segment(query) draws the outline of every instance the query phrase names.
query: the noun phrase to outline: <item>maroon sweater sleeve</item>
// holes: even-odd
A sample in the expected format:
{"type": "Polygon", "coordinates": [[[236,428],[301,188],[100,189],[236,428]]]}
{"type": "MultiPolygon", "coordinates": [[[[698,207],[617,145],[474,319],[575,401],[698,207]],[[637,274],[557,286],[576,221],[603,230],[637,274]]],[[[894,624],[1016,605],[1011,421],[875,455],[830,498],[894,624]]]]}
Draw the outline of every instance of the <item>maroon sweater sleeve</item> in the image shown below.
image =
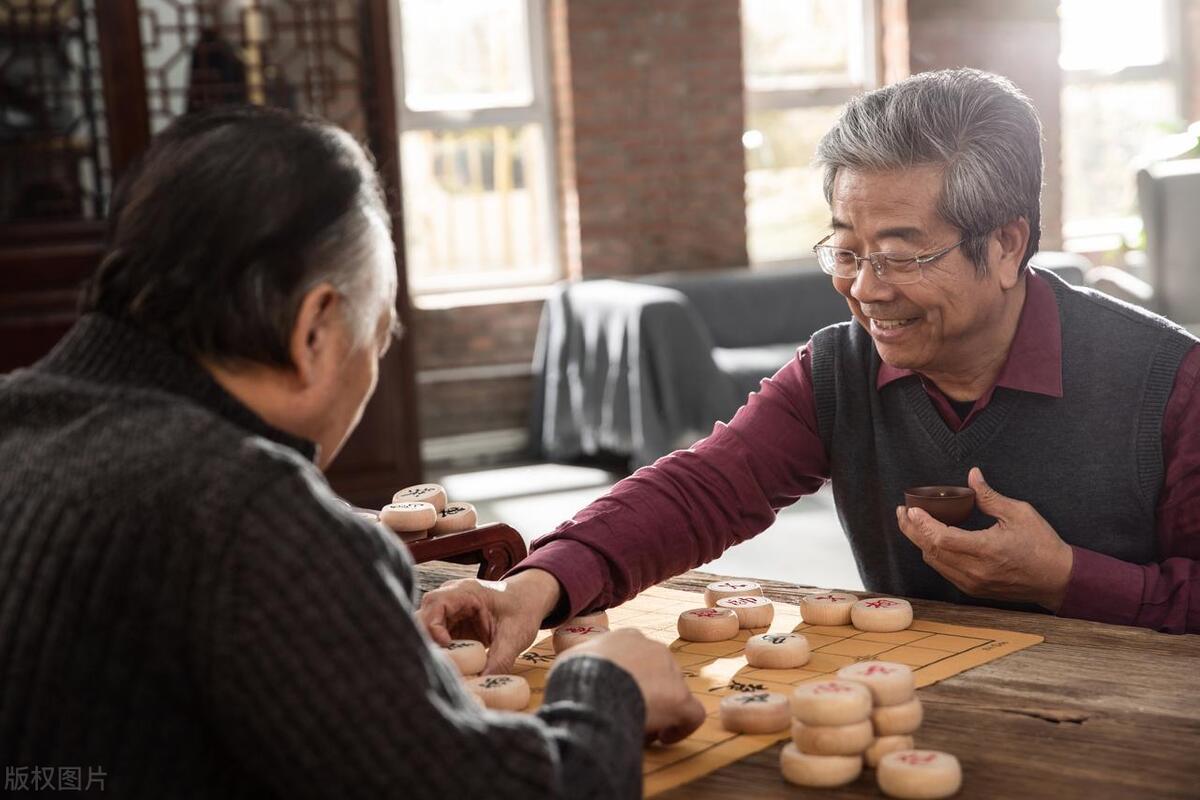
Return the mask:
{"type": "Polygon", "coordinates": [[[1200,632],[1200,402],[1196,402],[1196,391],[1200,378],[1200,345],[1192,349],[1181,363],[1163,418],[1164,484],[1159,498],[1157,526],[1159,561],[1146,565],[1133,564],[1074,546],[1074,566],[1059,615],[1150,628],[1169,633],[1200,632]]]}
{"type": "Polygon", "coordinates": [[[776,511],[819,489],[830,473],[827,454],[817,430],[808,345],[773,377],[765,380],[728,424],[717,422],[711,435],[686,450],[676,451],[615,485],[612,491],[533,544],[531,555],[513,572],[536,567],[555,575],[568,598],[548,624],[586,609],[616,605],[658,582],[712,560],[729,547],[760,533],[774,521],[776,511]]]}

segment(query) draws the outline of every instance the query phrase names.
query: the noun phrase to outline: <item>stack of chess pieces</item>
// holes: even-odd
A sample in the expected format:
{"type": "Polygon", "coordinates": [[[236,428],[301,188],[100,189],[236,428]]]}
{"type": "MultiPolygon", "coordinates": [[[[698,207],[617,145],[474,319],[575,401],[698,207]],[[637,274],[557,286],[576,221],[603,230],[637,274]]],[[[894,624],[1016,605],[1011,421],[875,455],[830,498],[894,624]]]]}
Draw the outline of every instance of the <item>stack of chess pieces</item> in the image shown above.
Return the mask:
{"type": "MultiPolygon", "coordinates": [[[[943,798],[955,794],[961,786],[961,768],[956,758],[948,753],[915,749],[913,737],[924,718],[920,700],[916,697],[913,671],[908,665],[879,661],[863,661],[841,668],[835,678],[808,682],[796,687],[791,696],[765,691],[733,694],[721,700],[721,724],[732,733],[767,734],[791,729],[792,740],[781,752],[780,763],[783,779],[801,786],[830,788],[856,781],[865,766],[874,769],[879,787],[888,796],[899,798],[943,798]]],[[[740,629],[768,628],[774,617],[774,606],[755,582],[730,580],[710,583],[705,592],[706,607],[685,611],[679,615],[678,630],[681,639],[702,643],[736,638],[740,629]]],[[[812,626],[853,626],[860,631],[891,632],[907,629],[913,621],[911,604],[899,598],[873,598],[862,600],[849,593],[829,592],[806,595],[800,602],[801,618],[812,626]]],[[[748,664],[759,669],[797,669],[810,661],[809,642],[801,632],[752,634],[746,642],[745,653],[748,664]]]]}
{"type": "Polygon", "coordinates": [[[474,506],[469,503],[448,501],[445,489],[440,484],[428,483],[406,487],[395,493],[392,502],[378,511],[359,509],[355,512],[365,518],[382,523],[400,536],[403,541],[410,542],[420,540],[430,536],[438,536],[473,529],[477,524],[477,515],[474,506]]]}

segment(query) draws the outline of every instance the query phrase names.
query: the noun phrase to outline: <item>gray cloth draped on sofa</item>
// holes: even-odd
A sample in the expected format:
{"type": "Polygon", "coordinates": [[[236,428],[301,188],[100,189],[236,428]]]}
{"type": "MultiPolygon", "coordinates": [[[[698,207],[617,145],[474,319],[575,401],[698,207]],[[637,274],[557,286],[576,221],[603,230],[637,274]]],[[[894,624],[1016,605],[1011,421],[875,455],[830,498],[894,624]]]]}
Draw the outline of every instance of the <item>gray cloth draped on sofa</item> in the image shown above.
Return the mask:
{"type": "Polygon", "coordinates": [[[735,270],[701,273],[664,273],[633,280],[597,280],[559,284],[548,299],[542,316],[535,356],[535,387],[531,424],[532,440],[546,459],[565,460],[604,453],[629,457],[631,466],[640,466],[708,434],[716,420],[727,421],[759,383],[785,363],[815,330],[849,317],[844,300],[833,290],[828,277],[810,267],[769,270],[735,270]]]}

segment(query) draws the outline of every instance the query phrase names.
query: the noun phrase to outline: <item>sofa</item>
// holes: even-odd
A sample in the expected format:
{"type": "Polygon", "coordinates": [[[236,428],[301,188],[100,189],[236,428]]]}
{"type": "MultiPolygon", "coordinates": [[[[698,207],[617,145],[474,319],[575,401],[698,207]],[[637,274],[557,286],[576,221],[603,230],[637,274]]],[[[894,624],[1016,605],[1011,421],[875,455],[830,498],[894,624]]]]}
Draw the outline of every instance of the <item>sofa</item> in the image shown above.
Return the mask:
{"type": "MultiPolygon", "coordinates": [[[[812,266],[772,269],[742,269],[696,273],[661,273],[628,280],[604,279],[561,283],[554,288],[543,309],[534,360],[534,393],[529,433],[537,455],[548,460],[567,461],[593,456],[617,456],[634,469],[709,434],[715,421],[727,421],[761,382],[785,364],[816,330],[850,318],[846,302],[834,289],[830,278],[812,266]]],[[[1089,262],[1074,254],[1041,253],[1034,260],[1071,282],[1081,283],[1089,262]]]]}
{"type": "Polygon", "coordinates": [[[1121,267],[1099,265],[1086,271],[1084,280],[1087,285],[1124,301],[1150,309],[1185,327],[1194,333],[1200,334],[1200,270],[1197,265],[1200,248],[1200,229],[1195,222],[1200,216],[1200,158],[1155,162],[1137,172],[1137,193],[1145,240],[1145,264],[1140,277],[1121,267]]]}
{"type": "MultiPolygon", "coordinates": [[[[1200,225],[1200,159],[1183,159],[1154,163],[1139,171],[1137,178],[1138,201],[1146,237],[1146,255],[1149,266],[1149,285],[1140,291],[1141,297],[1130,298],[1145,304],[1181,325],[1194,326],[1200,322],[1200,225]]],[[[1125,281],[1135,285],[1134,292],[1139,292],[1135,281],[1125,281]]]]}

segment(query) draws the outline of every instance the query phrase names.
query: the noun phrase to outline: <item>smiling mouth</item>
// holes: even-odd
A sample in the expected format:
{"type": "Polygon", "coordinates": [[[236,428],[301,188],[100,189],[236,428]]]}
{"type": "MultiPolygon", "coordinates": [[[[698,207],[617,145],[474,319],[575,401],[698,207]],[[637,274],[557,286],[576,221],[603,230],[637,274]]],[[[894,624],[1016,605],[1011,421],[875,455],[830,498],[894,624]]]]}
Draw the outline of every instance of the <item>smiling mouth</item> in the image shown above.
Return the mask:
{"type": "Polygon", "coordinates": [[[872,327],[876,328],[883,331],[888,331],[907,327],[918,321],[918,318],[914,318],[894,320],[884,320],[871,318],[872,327]]]}

